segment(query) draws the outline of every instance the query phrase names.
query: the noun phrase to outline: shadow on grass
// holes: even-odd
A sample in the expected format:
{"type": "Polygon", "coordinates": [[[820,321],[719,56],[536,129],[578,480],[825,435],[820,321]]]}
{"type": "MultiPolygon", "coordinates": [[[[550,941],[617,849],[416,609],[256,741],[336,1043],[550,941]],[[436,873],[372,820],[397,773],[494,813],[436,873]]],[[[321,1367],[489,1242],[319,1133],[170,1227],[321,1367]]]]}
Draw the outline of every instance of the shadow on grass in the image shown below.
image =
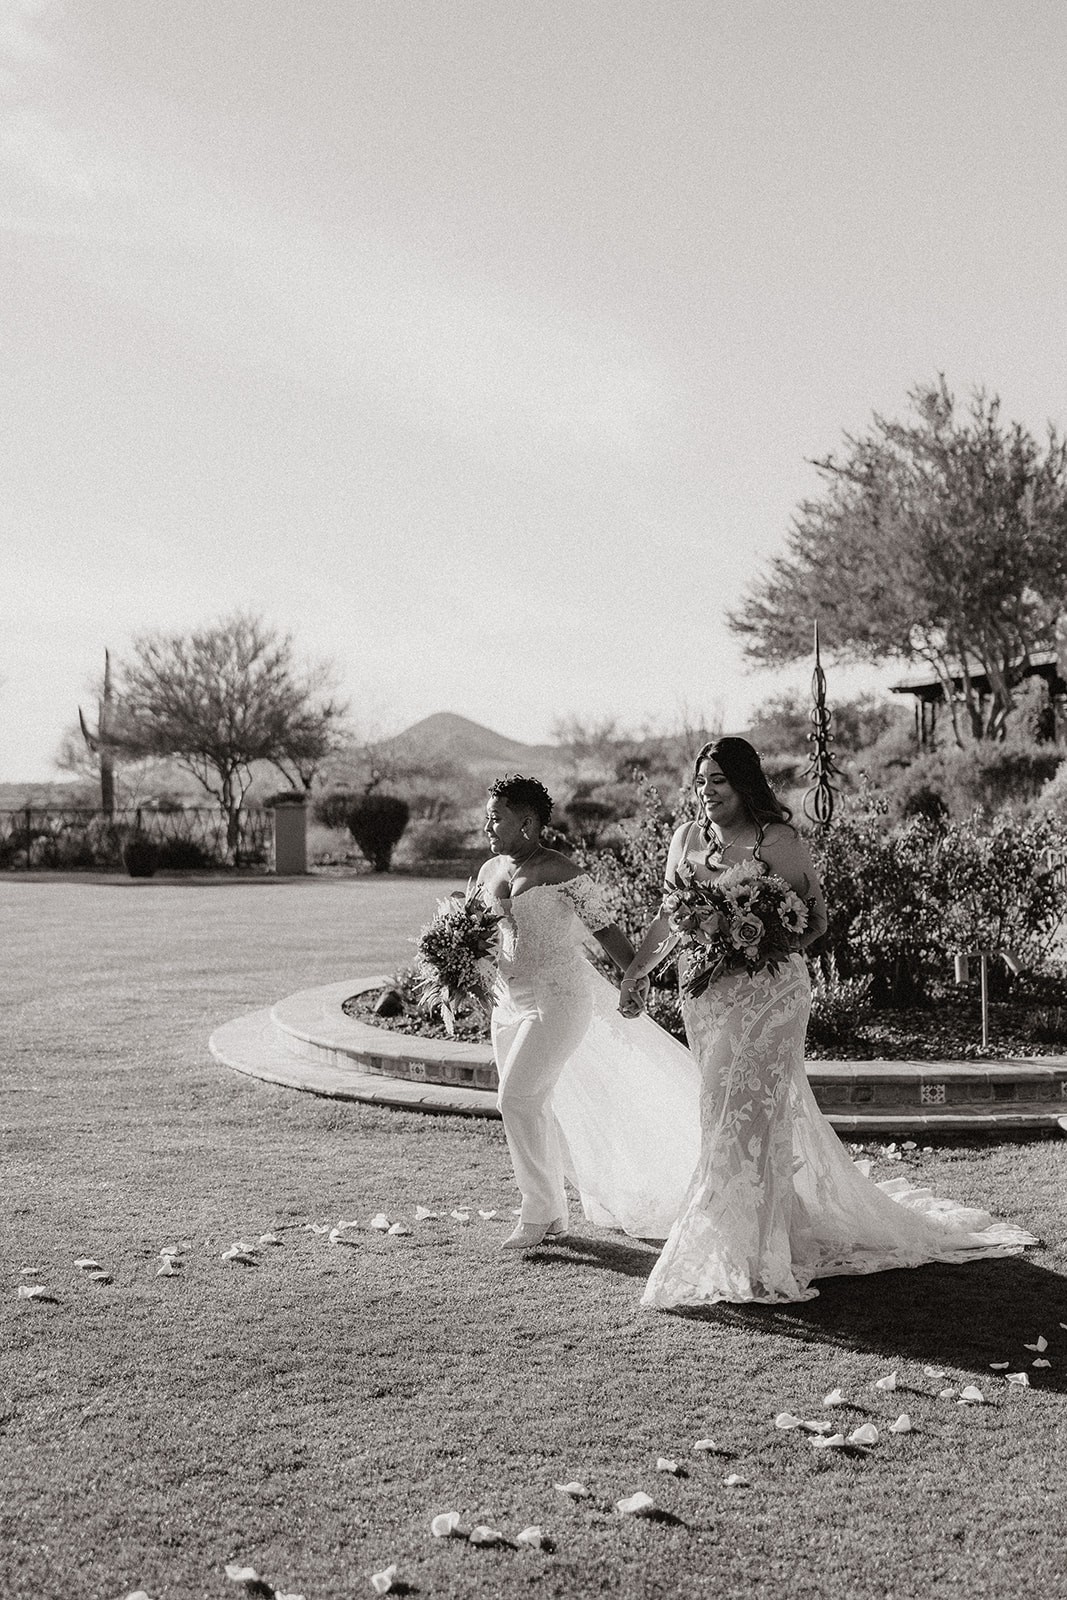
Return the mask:
{"type": "MultiPolygon", "coordinates": [[[[852,1351],[867,1350],[897,1361],[968,1368],[994,1379],[989,1363],[1008,1361],[1010,1371],[1027,1371],[1033,1388],[1067,1393],[1067,1299],[1067,1278],[1020,1255],[955,1264],[935,1263],[912,1269],[817,1279],[819,1295],[816,1300],[777,1306],[745,1306],[722,1303],[707,1307],[683,1307],[661,1314],[715,1327],[731,1325],[852,1351]],[[1032,1368],[1037,1352],[1025,1348],[1045,1336],[1050,1368],[1032,1368]]],[[[571,1235],[565,1243],[539,1250],[530,1262],[550,1271],[572,1266],[599,1269],[644,1281],[650,1275],[659,1245],[571,1235]]]]}
{"type": "Polygon", "coordinates": [[[994,1379],[989,1363],[1007,1361],[1011,1371],[1028,1371],[1032,1387],[1067,1393],[1067,1332],[1059,1325],[1067,1320],[1067,1278],[1020,1257],[984,1259],[964,1264],[931,1264],[915,1269],[819,1279],[817,1300],[782,1306],[739,1306],[722,1304],[706,1308],[679,1308],[668,1315],[717,1326],[728,1324],[767,1331],[802,1342],[880,1353],[893,1360],[968,1368],[994,1379]],[[1050,1368],[1032,1368],[1037,1353],[1026,1348],[1041,1335],[1048,1339],[1050,1368]]]}

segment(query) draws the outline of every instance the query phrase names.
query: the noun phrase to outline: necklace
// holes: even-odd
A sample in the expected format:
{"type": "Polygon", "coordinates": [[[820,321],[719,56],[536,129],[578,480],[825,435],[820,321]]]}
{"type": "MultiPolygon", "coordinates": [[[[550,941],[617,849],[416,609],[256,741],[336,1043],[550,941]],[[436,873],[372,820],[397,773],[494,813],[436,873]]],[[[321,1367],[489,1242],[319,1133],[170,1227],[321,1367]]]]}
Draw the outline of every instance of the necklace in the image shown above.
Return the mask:
{"type": "Polygon", "coordinates": [[[727,850],[735,846],[748,829],[742,828],[734,837],[728,838],[720,832],[716,840],[715,834],[708,842],[708,847],[705,858],[705,866],[710,868],[712,857],[716,854],[721,860],[727,850]]]}
{"type": "Polygon", "coordinates": [[[513,882],[520,872],[533,858],[541,852],[542,846],[538,843],[524,856],[518,860],[512,857],[513,865],[512,869],[508,874],[509,884],[513,882]]]}

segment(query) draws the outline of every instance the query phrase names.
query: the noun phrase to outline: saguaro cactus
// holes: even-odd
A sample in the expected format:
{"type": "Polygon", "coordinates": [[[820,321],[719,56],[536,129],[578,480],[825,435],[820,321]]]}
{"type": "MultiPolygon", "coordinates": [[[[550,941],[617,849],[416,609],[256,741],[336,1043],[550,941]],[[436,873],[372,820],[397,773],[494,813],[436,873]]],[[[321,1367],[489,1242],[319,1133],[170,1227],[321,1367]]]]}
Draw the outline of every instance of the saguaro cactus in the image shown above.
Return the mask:
{"type": "Polygon", "coordinates": [[[88,727],[80,707],[78,711],[79,723],[87,748],[98,759],[101,791],[101,808],[108,817],[113,816],[115,804],[114,761],[112,738],[113,730],[113,698],[109,652],[105,649],[105,665],[102,694],[98,703],[97,733],[92,733],[88,727]]]}

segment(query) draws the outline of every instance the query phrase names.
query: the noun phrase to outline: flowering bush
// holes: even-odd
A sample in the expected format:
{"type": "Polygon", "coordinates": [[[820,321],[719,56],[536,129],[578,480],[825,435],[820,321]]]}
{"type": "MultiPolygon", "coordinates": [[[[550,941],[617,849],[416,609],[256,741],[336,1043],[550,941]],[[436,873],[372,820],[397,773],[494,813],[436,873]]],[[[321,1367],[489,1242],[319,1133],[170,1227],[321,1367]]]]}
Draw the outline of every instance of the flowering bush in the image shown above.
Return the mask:
{"type": "MultiPolygon", "coordinates": [[[[874,1005],[923,1003],[935,982],[946,979],[954,953],[983,949],[992,952],[1015,951],[1028,968],[1039,966],[1067,910],[1067,890],[1056,864],[1067,843],[1064,827],[1046,815],[1023,821],[1002,816],[987,824],[980,813],[951,824],[916,816],[897,828],[887,826],[885,804],[874,803],[815,834],[810,841],[827,900],[830,924],[821,946],[845,978],[870,974],[874,1005]]],[[[1006,981],[999,965],[994,968],[994,982],[1006,981]]]]}

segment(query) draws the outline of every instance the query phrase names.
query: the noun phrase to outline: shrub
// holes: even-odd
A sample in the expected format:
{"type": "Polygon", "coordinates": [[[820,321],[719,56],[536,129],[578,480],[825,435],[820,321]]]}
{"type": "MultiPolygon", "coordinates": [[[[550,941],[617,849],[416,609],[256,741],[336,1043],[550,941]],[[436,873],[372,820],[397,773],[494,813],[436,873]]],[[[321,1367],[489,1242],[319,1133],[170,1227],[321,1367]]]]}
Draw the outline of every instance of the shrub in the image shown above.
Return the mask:
{"type": "Polygon", "coordinates": [[[396,796],[373,792],[354,801],[347,812],[346,824],[359,849],[370,863],[375,872],[389,872],[393,851],[403,834],[410,815],[408,803],[396,796]]]}
{"type": "Polygon", "coordinates": [[[934,815],[938,806],[958,820],[966,819],[978,807],[992,814],[1009,809],[1024,812],[1030,810],[1063,762],[1062,749],[1018,735],[1002,743],[982,742],[960,749],[952,745],[918,755],[906,763],[884,767],[874,778],[896,816],[934,815]]]}
{"type": "Polygon", "coordinates": [[[324,827],[337,830],[347,829],[348,824],[348,815],[359,802],[359,797],[351,792],[344,790],[336,790],[321,797],[313,803],[312,812],[314,820],[324,827]]]}
{"type": "Polygon", "coordinates": [[[873,979],[871,975],[844,979],[839,976],[835,958],[831,954],[812,964],[812,1004],[807,1033],[807,1044],[819,1048],[832,1048],[850,1044],[872,1011],[871,994],[873,979]]]}
{"type": "Polygon", "coordinates": [[[615,816],[615,809],[610,803],[584,795],[577,795],[563,807],[568,821],[584,844],[594,846],[602,830],[615,816]]]}
{"type": "Polygon", "coordinates": [[[405,855],[415,862],[424,862],[453,860],[475,854],[478,849],[478,840],[471,828],[453,822],[428,820],[420,823],[411,823],[405,841],[405,855]]]}
{"type": "Polygon", "coordinates": [[[296,789],[287,789],[267,795],[260,803],[264,809],[269,809],[284,805],[304,805],[308,797],[304,791],[296,789]]]}
{"type": "Polygon", "coordinates": [[[123,845],[122,855],[124,865],[130,877],[145,878],[152,876],[158,868],[158,846],[143,833],[132,833],[123,845]]]}
{"type": "MultiPolygon", "coordinates": [[[[1067,907],[1067,895],[1053,863],[1064,832],[1048,817],[1023,821],[1001,818],[988,827],[977,814],[961,822],[937,823],[918,816],[895,828],[888,827],[884,802],[852,814],[812,837],[813,852],[829,905],[829,927],[821,945],[844,977],[871,975],[873,1003],[899,1005],[922,1004],[935,980],[944,979],[953,953],[983,948],[993,952],[1016,949],[1029,967],[1038,965],[1067,907]]],[[[1004,981],[998,963],[996,982],[1004,981]]]]}
{"type": "Polygon", "coordinates": [[[611,843],[599,849],[579,845],[573,852],[579,865],[593,874],[608,893],[613,918],[635,945],[641,939],[662,898],[664,865],[676,820],[675,813],[664,805],[656,788],[637,772],[634,779],[638,802],[635,817],[618,822],[614,828],[611,843]]]}
{"type": "Polygon", "coordinates": [[[196,841],[190,838],[177,837],[163,840],[155,844],[156,854],[156,868],[164,870],[194,870],[214,867],[220,864],[212,852],[196,841]]]}

